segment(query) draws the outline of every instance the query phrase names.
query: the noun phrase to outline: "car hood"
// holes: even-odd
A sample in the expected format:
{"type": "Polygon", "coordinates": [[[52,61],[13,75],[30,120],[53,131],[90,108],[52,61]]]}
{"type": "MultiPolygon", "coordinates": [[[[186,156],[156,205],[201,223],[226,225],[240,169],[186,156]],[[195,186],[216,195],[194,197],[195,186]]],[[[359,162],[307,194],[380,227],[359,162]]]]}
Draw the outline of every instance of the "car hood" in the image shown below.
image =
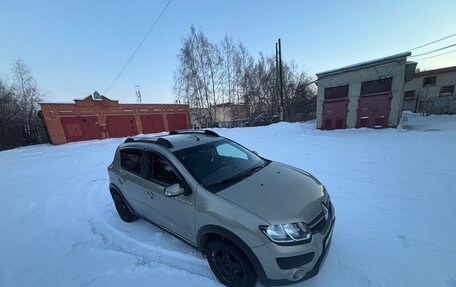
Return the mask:
{"type": "Polygon", "coordinates": [[[309,223],[319,215],[322,211],[321,203],[326,200],[322,185],[313,176],[306,172],[287,165],[275,162],[272,162],[262,169],[238,183],[217,193],[220,196],[256,214],[272,224],[296,222],[302,222],[309,223]]]}

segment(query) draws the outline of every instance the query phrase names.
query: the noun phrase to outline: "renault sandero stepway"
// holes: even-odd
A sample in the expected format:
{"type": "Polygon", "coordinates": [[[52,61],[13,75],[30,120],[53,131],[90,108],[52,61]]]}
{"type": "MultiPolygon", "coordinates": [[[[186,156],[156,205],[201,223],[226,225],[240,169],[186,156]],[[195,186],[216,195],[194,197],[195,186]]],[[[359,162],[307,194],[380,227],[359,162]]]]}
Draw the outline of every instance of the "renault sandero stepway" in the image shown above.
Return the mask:
{"type": "Polygon", "coordinates": [[[208,261],[210,267],[220,282],[228,286],[255,286],[257,279],[264,285],[286,285],[305,280],[317,274],[329,250],[335,221],[335,212],[326,188],[313,176],[304,170],[264,158],[237,143],[210,130],[173,131],[163,136],[127,138],[116,150],[113,162],[108,168],[110,183],[109,190],[121,219],[129,223],[140,217],[160,227],[197,248],[208,261]]]}

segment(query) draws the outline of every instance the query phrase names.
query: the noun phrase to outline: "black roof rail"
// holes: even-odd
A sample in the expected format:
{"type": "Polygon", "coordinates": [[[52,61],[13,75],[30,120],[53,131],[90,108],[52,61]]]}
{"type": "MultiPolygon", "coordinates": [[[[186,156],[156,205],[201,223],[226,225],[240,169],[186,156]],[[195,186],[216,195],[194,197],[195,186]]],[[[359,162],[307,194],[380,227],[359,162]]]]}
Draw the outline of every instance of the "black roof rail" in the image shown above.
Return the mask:
{"type": "Polygon", "coordinates": [[[177,130],[171,131],[170,130],[169,135],[186,134],[203,134],[212,136],[217,137],[219,137],[219,135],[215,132],[211,130],[207,130],[208,129],[204,130],[177,130]]]}
{"type": "Polygon", "coordinates": [[[169,148],[173,148],[173,146],[170,141],[166,140],[168,139],[162,138],[161,137],[157,139],[157,143],[165,147],[169,148]]]}
{"type": "Polygon", "coordinates": [[[135,138],[129,137],[123,142],[126,143],[139,142],[152,143],[160,145],[167,148],[171,148],[175,147],[171,144],[171,142],[166,139],[161,137],[149,138],[135,138]]]}

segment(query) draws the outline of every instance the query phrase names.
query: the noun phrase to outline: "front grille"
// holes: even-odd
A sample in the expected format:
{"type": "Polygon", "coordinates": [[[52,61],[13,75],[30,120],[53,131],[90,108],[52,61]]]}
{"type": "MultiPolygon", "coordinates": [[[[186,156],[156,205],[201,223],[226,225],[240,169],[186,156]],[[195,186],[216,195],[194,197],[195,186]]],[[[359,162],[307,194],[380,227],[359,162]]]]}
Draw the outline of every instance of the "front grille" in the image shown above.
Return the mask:
{"type": "Polygon", "coordinates": [[[323,210],[311,223],[310,226],[310,230],[314,233],[318,232],[319,233],[324,233],[326,227],[328,222],[329,219],[330,221],[331,215],[331,204],[330,201],[327,208],[328,210],[328,220],[326,220],[323,210]]]}

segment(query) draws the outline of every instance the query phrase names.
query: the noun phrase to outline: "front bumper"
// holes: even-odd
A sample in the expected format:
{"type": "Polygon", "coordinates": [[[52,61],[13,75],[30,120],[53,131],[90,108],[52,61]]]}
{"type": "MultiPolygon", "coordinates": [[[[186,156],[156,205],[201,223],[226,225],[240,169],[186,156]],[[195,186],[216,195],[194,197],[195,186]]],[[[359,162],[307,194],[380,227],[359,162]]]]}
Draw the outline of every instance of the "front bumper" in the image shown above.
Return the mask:
{"type": "Polygon", "coordinates": [[[330,248],[335,221],[334,210],[331,204],[330,217],[325,228],[323,233],[314,233],[310,242],[299,245],[289,246],[281,246],[271,242],[269,243],[252,249],[262,266],[267,278],[259,278],[262,284],[267,286],[276,285],[283,285],[292,284],[306,280],[318,274],[323,263],[330,248]]]}

